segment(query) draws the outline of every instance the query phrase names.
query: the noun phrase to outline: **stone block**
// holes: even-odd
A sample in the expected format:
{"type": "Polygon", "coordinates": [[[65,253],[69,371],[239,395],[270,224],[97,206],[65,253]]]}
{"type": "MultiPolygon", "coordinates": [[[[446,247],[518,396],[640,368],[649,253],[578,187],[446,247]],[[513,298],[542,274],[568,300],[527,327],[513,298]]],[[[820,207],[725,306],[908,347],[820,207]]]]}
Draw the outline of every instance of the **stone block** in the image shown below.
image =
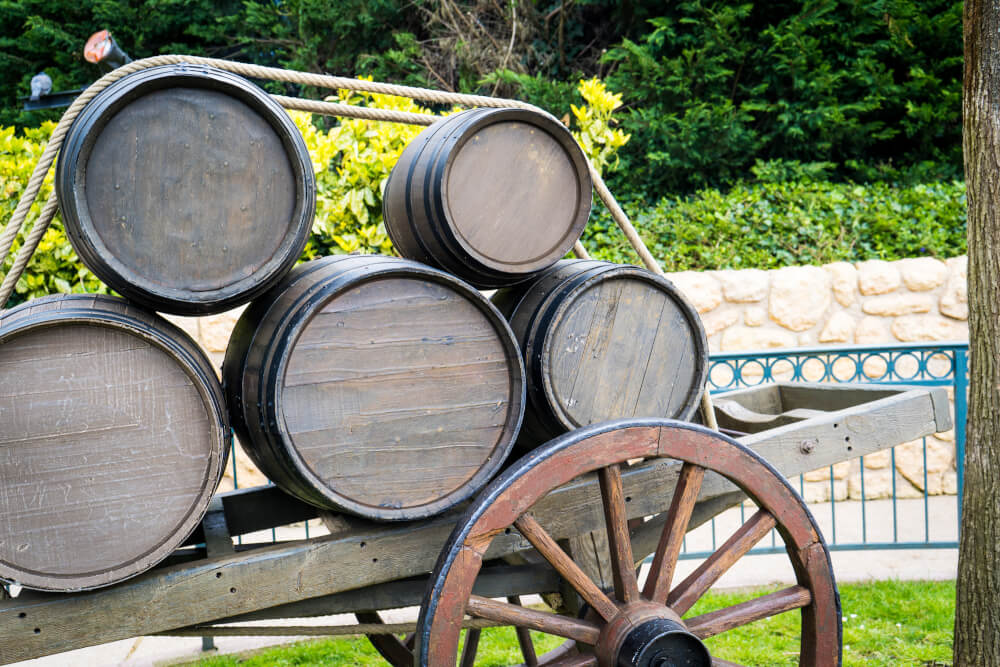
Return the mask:
{"type": "Polygon", "coordinates": [[[947,317],[963,321],[968,319],[967,272],[967,258],[953,258],[958,261],[950,262],[948,280],[939,303],[940,312],[947,317]]]}
{"type": "Polygon", "coordinates": [[[854,334],[856,324],[854,318],[843,311],[838,311],[829,319],[819,335],[819,342],[824,343],[843,343],[850,342],[854,334]]]}
{"type": "Polygon", "coordinates": [[[822,267],[831,275],[832,288],[835,299],[842,306],[847,307],[853,304],[856,298],[858,282],[858,273],[856,268],[852,264],[845,262],[836,262],[822,267]]]}
{"type": "Polygon", "coordinates": [[[807,330],[820,322],[830,304],[831,275],[817,266],[802,266],[800,267],[785,267],[773,272],[769,304],[770,317],[785,328],[798,332],[807,330]]]}
{"type": "Polygon", "coordinates": [[[758,327],[764,324],[767,318],[766,311],[760,307],[753,306],[747,308],[744,312],[744,325],[751,327],[758,327]]]}
{"type": "Polygon", "coordinates": [[[750,303],[760,301],[767,297],[769,284],[768,272],[757,269],[748,269],[735,271],[723,271],[716,274],[721,281],[723,294],[726,301],[737,303],[750,303]]]}
{"type": "Polygon", "coordinates": [[[931,438],[926,439],[926,488],[925,485],[924,446],[922,441],[918,440],[906,443],[895,448],[896,452],[895,461],[897,471],[915,487],[922,492],[925,488],[930,495],[938,495],[944,493],[944,474],[951,471],[954,466],[954,449],[953,445],[931,438]]]}
{"type": "Polygon", "coordinates": [[[707,273],[690,271],[667,274],[668,279],[688,298],[699,313],[705,313],[719,306],[723,299],[721,286],[718,280],[707,273]]]}
{"type": "Polygon", "coordinates": [[[899,340],[905,342],[959,340],[967,340],[968,336],[967,326],[946,318],[935,315],[905,315],[894,320],[891,329],[894,336],[899,340]]]}
{"type": "Polygon", "coordinates": [[[702,319],[702,323],[705,328],[707,336],[712,336],[722,331],[736,323],[739,319],[739,312],[734,309],[724,309],[708,313],[702,319]]]}
{"type": "MultiPolygon", "coordinates": [[[[829,502],[831,497],[831,490],[829,481],[824,482],[806,483],[803,488],[803,498],[807,504],[829,502]]],[[[846,480],[835,480],[833,487],[833,496],[836,501],[846,500],[848,497],[848,481],[846,480]]]]}
{"type": "Polygon", "coordinates": [[[862,317],[855,330],[855,342],[859,344],[872,345],[891,341],[891,335],[886,324],[882,319],[872,316],[862,317]]]}
{"type": "Polygon", "coordinates": [[[871,260],[858,263],[858,286],[862,295],[868,296],[889,293],[899,288],[902,282],[899,270],[892,264],[883,260],[871,260]]]}
{"type": "Polygon", "coordinates": [[[909,290],[917,292],[933,290],[943,284],[948,274],[948,267],[943,261],[930,257],[922,257],[899,260],[896,264],[900,271],[903,282],[909,290]]]}
{"type": "Polygon", "coordinates": [[[829,480],[831,472],[829,467],[823,467],[806,473],[802,476],[806,482],[820,482],[829,480]]]}
{"type": "Polygon", "coordinates": [[[930,312],[935,305],[932,296],[920,294],[889,294],[891,295],[876,296],[865,299],[862,304],[862,309],[865,314],[885,317],[930,312]]]}
{"type": "Polygon", "coordinates": [[[722,351],[772,349],[777,348],[794,347],[796,343],[794,335],[786,331],[768,327],[750,328],[738,326],[733,326],[726,329],[722,334],[722,351]]]}
{"type": "Polygon", "coordinates": [[[848,479],[848,493],[850,499],[862,499],[862,487],[865,500],[873,500],[892,497],[892,482],[894,471],[888,467],[871,470],[866,467],[862,486],[862,477],[860,469],[853,470],[848,479]]]}
{"type": "Polygon", "coordinates": [[[890,450],[883,450],[874,452],[864,457],[864,465],[867,470],[878,470],[888,468],[891,466],[891,454],[890,450]]]}

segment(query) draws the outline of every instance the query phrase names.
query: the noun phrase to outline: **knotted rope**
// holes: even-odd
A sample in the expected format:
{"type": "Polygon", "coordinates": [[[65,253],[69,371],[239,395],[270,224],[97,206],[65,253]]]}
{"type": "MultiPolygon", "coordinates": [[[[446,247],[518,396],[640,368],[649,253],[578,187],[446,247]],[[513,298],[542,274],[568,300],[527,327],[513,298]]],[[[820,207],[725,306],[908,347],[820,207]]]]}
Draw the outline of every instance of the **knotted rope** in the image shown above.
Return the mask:
{"type": "MultiPolygon", "coordinates": [[[[134,61],[101,77],[76,98],[64,114],[52,134],[33,172],[14,212],[0,234],[0,259],[7,257],[16,238],[24,226],[32,206],[72,123],[88,102],[118,79],[147,68],[164,65],[186,63],[210,66],[252,78],[280,81],[334,90],[350,90],[403,97],[436,103],[469,107],[516,107],[548,114],[537,107],[517,100],[445,92],[429,89],[289,70],[224,60],[184,55],[161,55],[134,61]]],[[[325,115],[420,125],[430,125],[442,118],[435,115],[404,112],[361,106],[274,95],[274,99],[285,108],[325,115]]],[[[9,270],[0,284],[0,309],[6,303],[54,216],[58,202],[54,190],[28,232],[9,270]]],[[[598,172],[590,164],[590,172],[596,192],[647,268],[662,276],[662,270],[609,190],[598,172]]],[[[579,240],[574,246],[574,253],[581,258],[589,258],[579,240]]]]}

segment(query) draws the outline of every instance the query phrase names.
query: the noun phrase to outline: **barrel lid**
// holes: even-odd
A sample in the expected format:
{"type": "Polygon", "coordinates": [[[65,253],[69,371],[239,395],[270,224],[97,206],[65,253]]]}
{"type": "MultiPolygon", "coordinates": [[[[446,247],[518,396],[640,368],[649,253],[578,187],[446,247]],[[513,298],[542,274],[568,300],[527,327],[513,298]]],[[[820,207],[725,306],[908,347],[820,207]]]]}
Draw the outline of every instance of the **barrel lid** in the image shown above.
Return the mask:
{"type": "Polygon", "coordinates": [[[470,286],[443,272],[405,260],[372,257],[363,271],[351,266],[349,280],[342,279],[336,267],[323,279],[329,285],[296,304],[269,366],[265,403],[276,410],[273,430],[287,446],[286,455],[308,484],[308,489],[289,489],[310,502],[384,520],[409,520],[434,515],[473,495],[499,469],[517,437],[524,408],[524,370],[510,327],[490,303],[470,286]]]}
{"type": "Polygon", "coordinates": [[[119,79],[91,100],[70,128],[57,167],[57,190],[68,234],[84,263],[115,290],[153,309],[184,314],[218,312],[242,303],[262,292],[293,266],[305,245],[315,212],[315,184],[310,158],[300,133],[286,112],[261,89],[237,75],[212,68],[185,64],[150,68],[119,79]]]}
{"type": "Polygon", "coordinates": [[[577,284],[561,299],[542,304],[545,334],[537,360],[542,387],[554,416],[568,430],[611,418],[653,416],[687,420],[693,415],[707,377],[707,343],[703,327],[695,310],[669,281],[637,267],[608,264],[606,271],[589,271],[589,277],[577,284]]]}
{"type": "Polygon", "coordinates": [[[120,299],[87,295],[65,296],[24,304],[0,319],[0,474],[5,490],[0,496],[0,518],[6,529],[0,537],[0,577],[31,588],[64,591],[88,589],[113,583],[147,570],[174,551],[198,524],[221,477],[230,436],[219,389],[208,362],[177,341],[182,332],[152,313],[141,313],[120,299]]]}
{"type": "Polygon", "coordinates": [[[504,273],[527,275],[548,267],[567,253],[582,233],[590,214],[592,184],[586,158],[568,130],[551,116],[530,110],[506,108],[486,110],[462,129],[439,172],[442,213],[449,221],[456,241],[473,259],[490,269],[504,273]]]}

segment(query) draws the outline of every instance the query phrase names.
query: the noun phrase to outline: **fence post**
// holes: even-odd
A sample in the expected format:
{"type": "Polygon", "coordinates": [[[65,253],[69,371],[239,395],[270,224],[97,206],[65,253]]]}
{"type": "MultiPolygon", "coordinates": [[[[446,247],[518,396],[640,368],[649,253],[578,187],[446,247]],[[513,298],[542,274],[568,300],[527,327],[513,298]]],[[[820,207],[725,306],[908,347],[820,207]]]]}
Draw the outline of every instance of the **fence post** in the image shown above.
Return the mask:
{"type": "Polygon", "coordinates": [[[968,377],[968,347],[955,348],[954,395],[955,423],[955,445],[957,488],[957,508],[959,531],[961,526],[963,489],[964,485],[964,460],[966,432],[968,377]]]}

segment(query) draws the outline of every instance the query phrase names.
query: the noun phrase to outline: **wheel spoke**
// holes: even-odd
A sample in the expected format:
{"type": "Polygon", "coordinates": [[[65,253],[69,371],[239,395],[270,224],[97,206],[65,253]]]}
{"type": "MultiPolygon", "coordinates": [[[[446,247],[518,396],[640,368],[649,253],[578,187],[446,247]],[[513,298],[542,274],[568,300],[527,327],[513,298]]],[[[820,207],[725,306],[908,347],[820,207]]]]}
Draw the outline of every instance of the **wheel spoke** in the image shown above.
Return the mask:
{"type": "Polygon", "coordinates": [[[772,515],[764,510],[759,510],[747,521],[717,550],[671,592],[667,599],[667,604],[679,615],[683,616],[728,569],[751,549],[776,525],[776,521],[772,515]]]}
{"type": "Polygon", "coordinates": [[[473,667],[475,663],[475,659],[478,651],[478,646],[481,634],[481,630],[477,628],[471,628],[466,631],[466,636],[460,663],[460,667],[473,667]]]}
{"type": "Polygon", "coordinates": [[[534,610],[511,604],[497,601],[477,595],[471,595],[464,610],[471,616],[485,619],[508,625],[531,629],[593,645],[600,634],[600,629],[596,624],[586,621],[534,610]]]}
{"type": "Polygon", "coordinates": [[[599,478],[606,524],[611,554],[614,583],[617,598],[625,602],[631,602],[639,600],[639,593],[629,531],[620,469],[618,463],[599,470],[599,478]]]}
{"type": "Polygon", "coordinates": [[[794,586],[771,594],[716,611],[685,620],[688,630],[697,636],[704,639],[727,631],[780,613],[807,606],[813,600],[809,590],[801,586],[794,586]]]}
{"type": "Polygon", "coordinates": [[[677,560],[679,556],[686,530],[699,493],[705,472],[704,468],[688,463],[683,463],[665,523],[643,593],[651,601],[662,604],[666,601],[677,560]]]}
{"type": "Polygon", "coordinates": [[[535,519],[527,513],[518,518],[515,525],[519,531],[600,616],[606,620],[610,620],[619,612],[615,605],[563,550],[535,519]]]}
{"type": "MultiPolygon", "coordinates": [[[[527,628],[520,626],[516,626],[515,631],[524,661],[525,667],[538,667],[538,661],[534,646],[530,636],[530,632],[527,628]]],[[[508,603],[518,606],[522,606],[519,596],[507,596],[508,603]]]]}

